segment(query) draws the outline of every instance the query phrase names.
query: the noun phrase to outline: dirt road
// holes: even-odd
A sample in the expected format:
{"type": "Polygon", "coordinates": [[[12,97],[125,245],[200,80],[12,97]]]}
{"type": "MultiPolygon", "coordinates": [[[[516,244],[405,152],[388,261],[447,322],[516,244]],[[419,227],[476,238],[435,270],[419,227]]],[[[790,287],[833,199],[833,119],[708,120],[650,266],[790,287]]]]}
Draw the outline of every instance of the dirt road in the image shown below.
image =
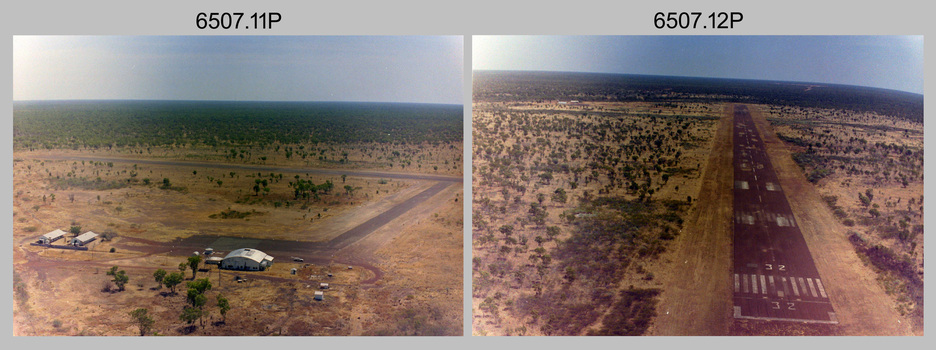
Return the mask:
{"type": "Polygon", "coordinates": [[[731,183],[733,174],[732,163],[732,118],[722,117],[719,122],[712,150],[702,178],[703,183],[695,206],[685,227],[672,246],[661,258],[669,263],[662,266],[661,272],[655,274],[662,277],[663,285],[657,310],[657,316],[648,334],[653,335],[726,335],[731,317],[731,294],[729,276],[731,269],[732,227],[732,204],[731,183]]]}
{"type": "MultiPolygon", "coordinates": [[[[383,274],[375,265],[373,254],[374,246],[367,250],[366,254],[355,253],[353,257],[336,254],[341,250],[355,244],[393,220],[422,205],[436,205],[429,200],[447,188],[460,186],[463,180],[459,177],[401,173],[354,171],[240,165],[120,158],[64,156],[48,155],[50,156],[33,156],[37,159],[104,162],[118,162],[182,167],[187,166],[246,170],[266,172],[281,172],[338,175],[427,181],[435,183],[427,187],[419,186],[414,188],[421,190],[391,205],[384,204],[373,207],[360,207],[358,219],[364,221],[327,240],[314,242],[255,238],[218,235],[194,235],[168,242],[151,241],[144,239],[125,237],[114,243],[115,247],[122,249],[140,251],[147,255],[158,254],[185,256],[208,247],[220,252],[226,252],[247,246],[256,248],[277,257],[282,261],[289,261],[294,257],[318,264],[339,263],[359,266],[371,271],[374,277],[366,280],[364,284],[374,284],[383,274]],[[375,215],[374,210],[383,210],[375,215]]],[[[344,221],[353,220],[355,215],[351,212],[345,215],[344,221]]],[[[334,227],[340,229],[351,221],[334,227]]],[[[319,230],[327,229],[318,226],[319,230]]]]}
{"type": "MultiPolygon", "coordinates": [[[[913,335],[913,326],[893,308],[894,303],[875,280],[876,274],[859,259],[847,239],[847,229],[837,221],[790,156],[790,152],[775,134],[756,106],[749,106],[754,124],[763,140],[765,150],[774,167],[779,184],[789,203],[793,216],[812,255],[818,274],[822,276],[825,290],[835,310],[838,325],[812,325],[800,322],[734,319],[732,314],[733,268],[733,244],[734,207],[732,191],[734,170],[732,166],[733,151],[732,118],[722,118],[705,172],[696,208],[683,232],[677,237],[672,248],[663,257],[666,263],[658,275],[662,277],[663,284],[655,320],[648,334],[655,335],[913,335]]],[[[729,116],[733,107],[729,106],[724,115],[729,116]]]]}

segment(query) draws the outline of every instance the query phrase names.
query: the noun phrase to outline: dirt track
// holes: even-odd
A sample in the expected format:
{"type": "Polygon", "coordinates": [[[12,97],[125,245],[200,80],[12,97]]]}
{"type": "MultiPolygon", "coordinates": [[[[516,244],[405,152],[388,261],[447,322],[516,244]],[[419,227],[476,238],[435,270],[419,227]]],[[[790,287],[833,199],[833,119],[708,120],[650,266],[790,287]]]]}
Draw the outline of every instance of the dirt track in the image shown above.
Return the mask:
{"type": "Polygon", "coordinates": [[[912,327],[893,307],[894,303],[877,282],[875,273],[861,262],[847,238],[848,231],[833,215],[816,190],[806,179],[799,167],[793,162],[790,152],[779,139],[757,107],[751,106],[754,122],[763,138],[769,156],[795,216],[811,252],[817,268],[828,285],[829,296],[838,316],[840,324],[834,328],[835,335],[913,335],[912,327]]]}
{"type": "Polygon", "coordinates": [[[663,257],[667,263],[661,269],[663,284],[656,318],[648,334],[657,335],[913,335],[913,327],[893,307],[893,302],[876,281],[874,272],[862,263],[847,240],[847,230],[835,218],[790,156],[790,152],[778,138],[759,111],[758,106],[750,106],[755,124],[764,141],[769,156],[808,246],[817,268],[827,284],[827,290],[838,317],[839,325],[808,326],[800,323],[733,320],[731,313],[731,282],[729,278],[732,267],[732,163],[731,118],[722,118],[705,173],[696,208],[682,233],[663,257]]]}
{"type": "MultiPolygon", "coordinates": [[[[462,178],[456,177],[401,173],[332,170],[239,165],[120,158],[45,155],[32,157],[40,159],[104,162],[118,162],[173,166],[190,166],[261,171],[307,173],[431,181],[436,182],[428,187],[416,186],[420,190],[410,197],[397,201],[391,205],[377,205],[384,211],[375,214],[369,212],[372,208],[365,208],[368,213],[360,213],[356,218],[367,217],[370,218],[324,241],[314,242],[248,238],[211,235],[196,235],[168,242],[160,242],[124,236],[114,247],[142,252],[147,256],[158,254],[185,256],[208,247],[212,247],[220,251],[227,251],[248,245],[272,255],[281,257],[282,262],[288,261],[293,257],[300,257],[307,261],[322,264],[333,263],[341,263],[361,266],[371,272],[373,276],[362,283],[372,284],[379,280],[384,273],[374,265],[373,252],[378,246],[369,245],[365,255],[360,250],[352,257],[344,257],[336,260],[336,253],[354,244],[409,211],[422,205],[444,190],[462,182],[462,178]]],[[[355,212],[345,215],[354,218],[355,212]]],[[[27,239],[19,243],[25,244],[32,239],[27,239]]]]}
{"type": "Polygon", "coordinates": [[[654,335],[726,335],[731,317],[731,294],[729,276],[731,270],[732,234],[732,204],[731,183],[733,174],[732,163],[732,118],[722,117],[719,122],[712,150],[702,178],[703,183],[692,214],[681,234],[676,239],[672,247],[662,258],[669,263],[662,266],[663,285],[655,321],[647,334],[654,335]]]}

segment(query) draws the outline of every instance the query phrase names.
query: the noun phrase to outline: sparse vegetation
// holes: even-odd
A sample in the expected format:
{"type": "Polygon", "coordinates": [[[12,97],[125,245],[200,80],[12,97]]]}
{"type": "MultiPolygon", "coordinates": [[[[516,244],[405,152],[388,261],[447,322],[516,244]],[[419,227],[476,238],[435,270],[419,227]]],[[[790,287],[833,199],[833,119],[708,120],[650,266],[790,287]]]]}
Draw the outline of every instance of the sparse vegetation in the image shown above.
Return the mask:
{"type": "MultiPolygon", "coordinates": [[[[474,189],[473,265],[474,332],[488,334],[577,335],[588,329],[596,330],[613,323],[612,310],[622,302],[631,283],[639,283],[641,289],[656,283],[651,271],[633,267],[656,259],[679,233],[687,213],[698,188],[699,166],[712,136],[719,107],[688,103],[612,103],[604,96],[582,94],[566,97],[564,89],[554,90],[555,96],[536,98],[523,95],[543,85],[529,85],[496,76],[483,76],[475,81],[476,96],[473,119],[474,189]],[[509,102],[494,96],[494,90],[515,95],[509,102]],[[574,104],[558,104],[555,99],[580,100],[574,104]]],[[[641,332],[647,327],[636,327],[633,332],[641,332]]],[[[645,304],[652,311],[654,303],[645,304]]]]}
{"type": "Polygon", "coordinates": [[[921,121],[899,114],[832,108],[814,108],[773,106],[768,109],[770,115],[769,120],[782,140],[793,150],[793,158],[802,168],[808,180],[813,182],[834,216],[852,231],[849,238],[859,255],[880,274],[878,280],[893,298],[897,309],[903,314],[913,316],[922,326],[923,312],[922,304],[923,242],[923,129],[921,121]]]}

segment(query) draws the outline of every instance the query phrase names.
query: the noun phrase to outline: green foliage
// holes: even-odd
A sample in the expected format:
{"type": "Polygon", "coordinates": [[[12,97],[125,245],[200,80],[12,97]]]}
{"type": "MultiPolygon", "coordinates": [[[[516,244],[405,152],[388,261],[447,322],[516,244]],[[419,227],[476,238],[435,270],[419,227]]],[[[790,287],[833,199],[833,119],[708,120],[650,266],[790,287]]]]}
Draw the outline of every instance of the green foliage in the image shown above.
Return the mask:
{"type": "Polygon", "coordinates": [[[233,209],[229,209],[218,213],[209,215],[209,218],[216,219],[242,219],[252,215],[262,215],[262,212],[258,212],[254,210],[247,212],[241,212],[233,209]]]}
{"type": "Polygon", "coordinates": [[[231,306],[228,299],[221,294],[219,293],[216,297],[217,302],[217,306],[222,316],[222,322],[225,322],[226,318],[226,314],[231,308],[231,306]]]}
{"type": "Polygon", "coordinates": [[[63,190],[75,188],[85,190],[94,190],[98,191],[118,189],[129,186],[127,182],[115,180],[103,180],[100,178],[90,180],[84,177],[64,177],[66,178],[50,179],[51,185],[53,189],[63,190]]]}
{"type": "Polygon", "coordinates": [[[129,278],[124,270],[118,270],[118,266],[114,266],[105,274],[113,277],[113,283],[117,286],[119,291],[124,291],[126,283],[128,284],[129,278]]]}
{"type": "Polygon", "coordinates": [[[181,272],[173,272],[165,276],[162,282],[166,287],[170,288],[170,292],[175,295],[175,286],[183,282],[184,277],[181,272]]]}
{"type": "Polygon", "coordinates": [[[186,323],[191,325],[197,320],[203,317],[204,311],[198,308],[186,306],[180,316],[179,319],[186,322],[186,323]]]}
{"type": "Polygon", "coordinates": [[[557,188],[554,192],[552,196],[552,201],[555,202],[562,203],[566,203],[567,199],[567,195],[565,190],[562,188],[557,188]]]}
{"type": "Polygon", "coordinates": [[[144,308],[139,308],[134,310],[129,313],[133,321],[137,326],[140,332],[140,336],[144,336],[150,333],[155,322],[148,314],[148,309],[144,308]]]}
{"type": "Polygon", "coordinates": [[[120,147],[131,145],[153,146],[202,145],[213,147],[331,142],[376,142],[385,143],[462,142],[463,110],[461,105],[445,105],[390,103],[320,102],[233,102],[177,101],[36,101],[14,103],[13,134],[15,149],[69,149],[83,147],[94,149],[120,147]]]}
{"type": "Polygon", "coordinates": [[[158,287],[162,288],[164,279],[167,275],[167,271],[166,271],[162,269],[159,269],[154,272],[153,276],[155,281],[160,286],[158,287]]]}
{"type": "Polygon", "coordinates": [[[832,85],[819,89],[805,90],[796,84],[778,84],[766,81],[706,78],[555,72],[511,72],[475,71],[472,78],[474,86],[473,97],[474,101],[531,101],[556,99],[556,91],[574,91],[592,100],[603,101],[642,101],[659,102],[678,101],[686,98],[687,94],[691,94],[696,102],[737,102],[741,100],[747,103],[812,107],[821,106],[825,108],[875,112],[923,123],[923,96],[918,94],[858,86],[832,85]]]}
{"type": "MultiPolygon", "coordinates": [[[[196,275],[199,264],[202,262],[202,257],[199,255],[192,255],[194,256],[189,256],[187,259],[187,263],[188,267],[192,270],[193,274],[192,280],[193,279],[194,281],[196,275]]],[[[209,283],[209,287],[210,289],[210,285],[209,283]]]]}

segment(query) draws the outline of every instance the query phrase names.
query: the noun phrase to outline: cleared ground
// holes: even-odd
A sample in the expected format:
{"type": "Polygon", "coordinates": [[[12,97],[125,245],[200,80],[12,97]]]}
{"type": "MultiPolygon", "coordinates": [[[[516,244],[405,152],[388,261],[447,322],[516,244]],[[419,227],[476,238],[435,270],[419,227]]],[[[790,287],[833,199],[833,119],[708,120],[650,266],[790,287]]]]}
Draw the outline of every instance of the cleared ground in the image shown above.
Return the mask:
{"type": "Polygon", "coordinates": [[[722,118],[699,198],[705,203],[688,222],[687,229],[675,241],[674,248],[662,257],[668,263],[660,266],[659,270],[670,271],[663,284],[659,312],[649,333],[657,335],[917,335],[912,317],[901,315],[891,299],[877,281],[877,275],[868,264],[863,263],[849,242],[848,230],[834,215],[790,155],[790,151],[778,138],[762,115],[765,106],[750,106],[754,124],[763,139],[767,154],[776,171],[779,184],[789,202],[795,220],[802,233],[832,305],[839,323],[835,325],[819,325],[797,322],[733,319],[730,300],[734,285],[731,254],[733,243],[731,237],[734,220],[732,190],[735,186],[731,164],[731,124],[729,118],[722,118]]]}
{"type": "Polygon", "coordinates": [[[251,166],[89,156],[42,151],[16,153],[14,177],[14,271],[17,305],[14,314],[14,335],[139,335],[130,321],[129,310],[146,306],[156,322],[153,330],[162,335],[272,335],[461,334],[461,293],[446,294],[460,286],[462,211],[461,178],[417,174],[373,172],[366,169],[343,171],[256,165],[251,166]],[[191,253],[211,246],[220,254],[245,246],[261,249],[275,257],[275,266],[264,272],[202,271],[196,277],[208,277],[214,287],[208,292],[210,316],[193,327],[178,319],[185,301],[184,282],[174,294],[158,287],[151,274],[159,268],[172,272],[191,253]],[[36,236],[58,228],[68,231],[71,226],[116,236],[112,240],[94,242],[88,252],[29,246],[36,236]],[[320,184],[328,180],[336,185],[334,191],[309,200],[295,200],[287,183],[293,176],[320,184]],[[56,185],[63,179],[92,177],[129,183],[109,190],[56,185]],[[125,291],[105,292],[114,285],[104,271],[116,265],[131,277],[125,291]],[[223,324],[213,303],[219,293],[231,300],[232,308],[223,324]],[[393,244],[396,239],[437,241],[430,254],[417,246],[393,244]],[[330,283],[324,303],[311,300],[321,281],[330,283]],[[257,194],[250,188],[260,178],[269,189],[257,194]],[[425,263],[417,272],[406,268],[414,258],[425,263]],[[163,178],[170,179],[171,186],[161,187],[163,178]],[[292,257],[302,257],[304,262],[292,262],[292,257]]]}

